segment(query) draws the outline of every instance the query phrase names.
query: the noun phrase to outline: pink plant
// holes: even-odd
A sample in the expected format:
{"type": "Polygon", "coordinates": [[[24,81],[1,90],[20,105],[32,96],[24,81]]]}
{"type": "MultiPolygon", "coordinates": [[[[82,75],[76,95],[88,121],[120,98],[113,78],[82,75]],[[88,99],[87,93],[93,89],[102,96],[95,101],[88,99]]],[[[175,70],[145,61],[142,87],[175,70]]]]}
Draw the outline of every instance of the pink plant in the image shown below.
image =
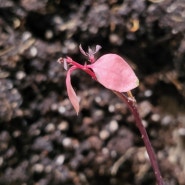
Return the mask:
{"type": "Polygon", "coordinates": [[[87,53],[83,50],[80,45],[80,50],[84,55],[88,57],[91,64],[80,65],[80,64],[73,61],[70,57],[64,58],[66,59],[61,58],[58,60],[61,64],[63,62],[65,66],[65,69],[67,69],[67,64],[71,65],[71,67],[68,71],[66,81],[66,85],[69,98],[73,106],[77,113],[78,115],[79,109],[79,104],[78,99],[71,84],[71,77],[70,79],[71,72],[77,69],[80,69],[84,71],[90,75],[94,80],[96,80],[105,87],[111,90],[121,92],[127,92],[133,89],[139,85],[139,81],[134,72],[125,60],[120,57],[119,55],[113,54],[108,54],[104,55],[97,60],[95,62],[94,55],[101,48],[100,46],[96,46],[96,51],[92,51],[89,47],[89,52],[87,53]]]}
{"type": "Polygon", "coordinates": [[[79,48],[82,54],[87,57],[90,64],[84,63],[86,64],[82,65],[74,61],[70,57],[64,58],[59,58],[58,61],[59,63],[63,63],[66,70],[68,69],[68,65],[71,65],[67,73],[66,82],[67,92],[70,100],[77,114],[79,113],[79,102],[76,94],[71,84],[71,72],[77,69],[80,69],[84,71],[88,74],[95,80],[101,84],[106,88],[111,90],[123,101],[127,104],[130,110],[135,118],[136,124],[141,134],[147,150],[157,181],[159,185],[164,185],[153,149],[150,142],[146,131],[142,123],[141,119],[137,110],[135,98],[132,95],[131,90],[135,88],[139,85],[139,81],[132,69],[125,60],[116,54],[106,54],[96,60],[94,56],[101,48],[101,46],[97,45],[94,52],[90,47],[86,53],[80,45],[79,48]]]}

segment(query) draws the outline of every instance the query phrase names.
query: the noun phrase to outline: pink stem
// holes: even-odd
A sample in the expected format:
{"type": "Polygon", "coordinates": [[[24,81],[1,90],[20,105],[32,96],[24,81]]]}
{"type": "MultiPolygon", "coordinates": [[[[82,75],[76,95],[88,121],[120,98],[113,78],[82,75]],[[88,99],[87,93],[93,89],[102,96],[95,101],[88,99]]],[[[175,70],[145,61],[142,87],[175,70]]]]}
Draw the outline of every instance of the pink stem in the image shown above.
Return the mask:
{"type": "Polygon", "coordinates": [[[62,58],[58,59],[59,64],[60,63],[63,63],[65,59],[67,63],[73,66],[72,67],[76,66],[75,67],[75,69],[80,69],[84,71],[90,75],[95,81],[96,79],[96,77],[94,73],[91,69],[91,65],[86,65],[88,64],[82,65],[74,61],[69,57],[65,58],[66,59],[62,58]]]}
{"type": "Polygon", "coordinates": [[[155,154],[150,141],[148,135],[144,126],[143,125],[140,117],[136,106],[136,102],[134,100],[130,99],[125,95],[122,93],[115,91],[113,91],[121,100],[127,104],[134,117],[136,122],[136,126],[137,126],[142,136],[142,138],[144,142],[148,155],[150,159],[151,164],[153,168],[155,176],[157,180],[158,185],[164,185],[164,184],[159,168],[155,154]]]}

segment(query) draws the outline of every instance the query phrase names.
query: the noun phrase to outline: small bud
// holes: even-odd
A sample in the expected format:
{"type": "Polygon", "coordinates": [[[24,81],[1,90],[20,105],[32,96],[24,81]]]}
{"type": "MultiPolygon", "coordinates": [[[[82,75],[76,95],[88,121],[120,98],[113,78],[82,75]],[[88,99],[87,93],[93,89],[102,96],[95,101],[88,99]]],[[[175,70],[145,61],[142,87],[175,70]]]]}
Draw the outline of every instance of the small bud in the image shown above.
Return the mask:
{"type": "Polygon", "coordinates": [[[97,53],[102,47],[100,45],[96,45],[95,53],[97,53]]]}
{"type": "Polygon", "coordinates": [[[87,54],[83,49],[80,43],[79,48],[80,52],[85,56],[89,56],[87,54]]]}
{"type": "Polygon", "coordinates": [[[63,65],[65,70],[67,71],[68,69],[68,67],[66,59],[63,59],[63,65]]]}

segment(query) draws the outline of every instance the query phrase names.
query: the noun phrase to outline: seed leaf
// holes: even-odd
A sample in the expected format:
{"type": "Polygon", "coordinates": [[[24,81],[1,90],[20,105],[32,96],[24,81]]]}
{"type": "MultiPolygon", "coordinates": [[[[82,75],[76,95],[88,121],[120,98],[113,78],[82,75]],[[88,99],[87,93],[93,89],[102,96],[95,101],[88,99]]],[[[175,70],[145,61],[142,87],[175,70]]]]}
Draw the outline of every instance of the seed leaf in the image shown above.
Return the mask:
{"type": "Polygon", "coordinates": [[[79,110],[79,102],[76,94],[71,84],[71,78],[70,76],[72,71],[76,69],[76,67],[72,67],[68,70],[66,80],[66,84],[68,96],[78,116],[79,110]]]}
{"type": "Polygon", "coordinates": [[[133,89],[139,85],[139,81],[134,72],[127,62],[117,54],[106,54],[99,58],[96,62],[91,65],[91,68],[94,72],[96,76],[98,82],[100,83],[107,88],[115,91],[122,92],[127,92],[133,89]]]}

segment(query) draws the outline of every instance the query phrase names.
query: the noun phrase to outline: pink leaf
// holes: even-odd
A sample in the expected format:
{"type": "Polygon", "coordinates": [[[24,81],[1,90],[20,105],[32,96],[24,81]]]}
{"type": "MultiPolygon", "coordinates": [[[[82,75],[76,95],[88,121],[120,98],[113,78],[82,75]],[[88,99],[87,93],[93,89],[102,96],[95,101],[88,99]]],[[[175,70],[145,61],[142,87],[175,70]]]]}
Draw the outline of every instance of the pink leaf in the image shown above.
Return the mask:
{"type": "Polygon", "coordinates": [[[133,89],[139,85],[139,81],[131,67],[128,64],[125,60],[118,55],[114,54],[106,54],[101,57],[94,63],[90,65],[96,76],[98,82],[100,83],[107,88],[113,90],[120,92],[127,92],[133,89]]]}
{"type": "Polygon", "coordinates": [[[72,66],[74,67],[72,67],[68,70],[66,80],[66,84],[68,96],[78,116],[79,110],[79,102],[76,94],[71,84],[71,78],[70,76],[72,71],[76,69],[76,67],[72,66]]]}

